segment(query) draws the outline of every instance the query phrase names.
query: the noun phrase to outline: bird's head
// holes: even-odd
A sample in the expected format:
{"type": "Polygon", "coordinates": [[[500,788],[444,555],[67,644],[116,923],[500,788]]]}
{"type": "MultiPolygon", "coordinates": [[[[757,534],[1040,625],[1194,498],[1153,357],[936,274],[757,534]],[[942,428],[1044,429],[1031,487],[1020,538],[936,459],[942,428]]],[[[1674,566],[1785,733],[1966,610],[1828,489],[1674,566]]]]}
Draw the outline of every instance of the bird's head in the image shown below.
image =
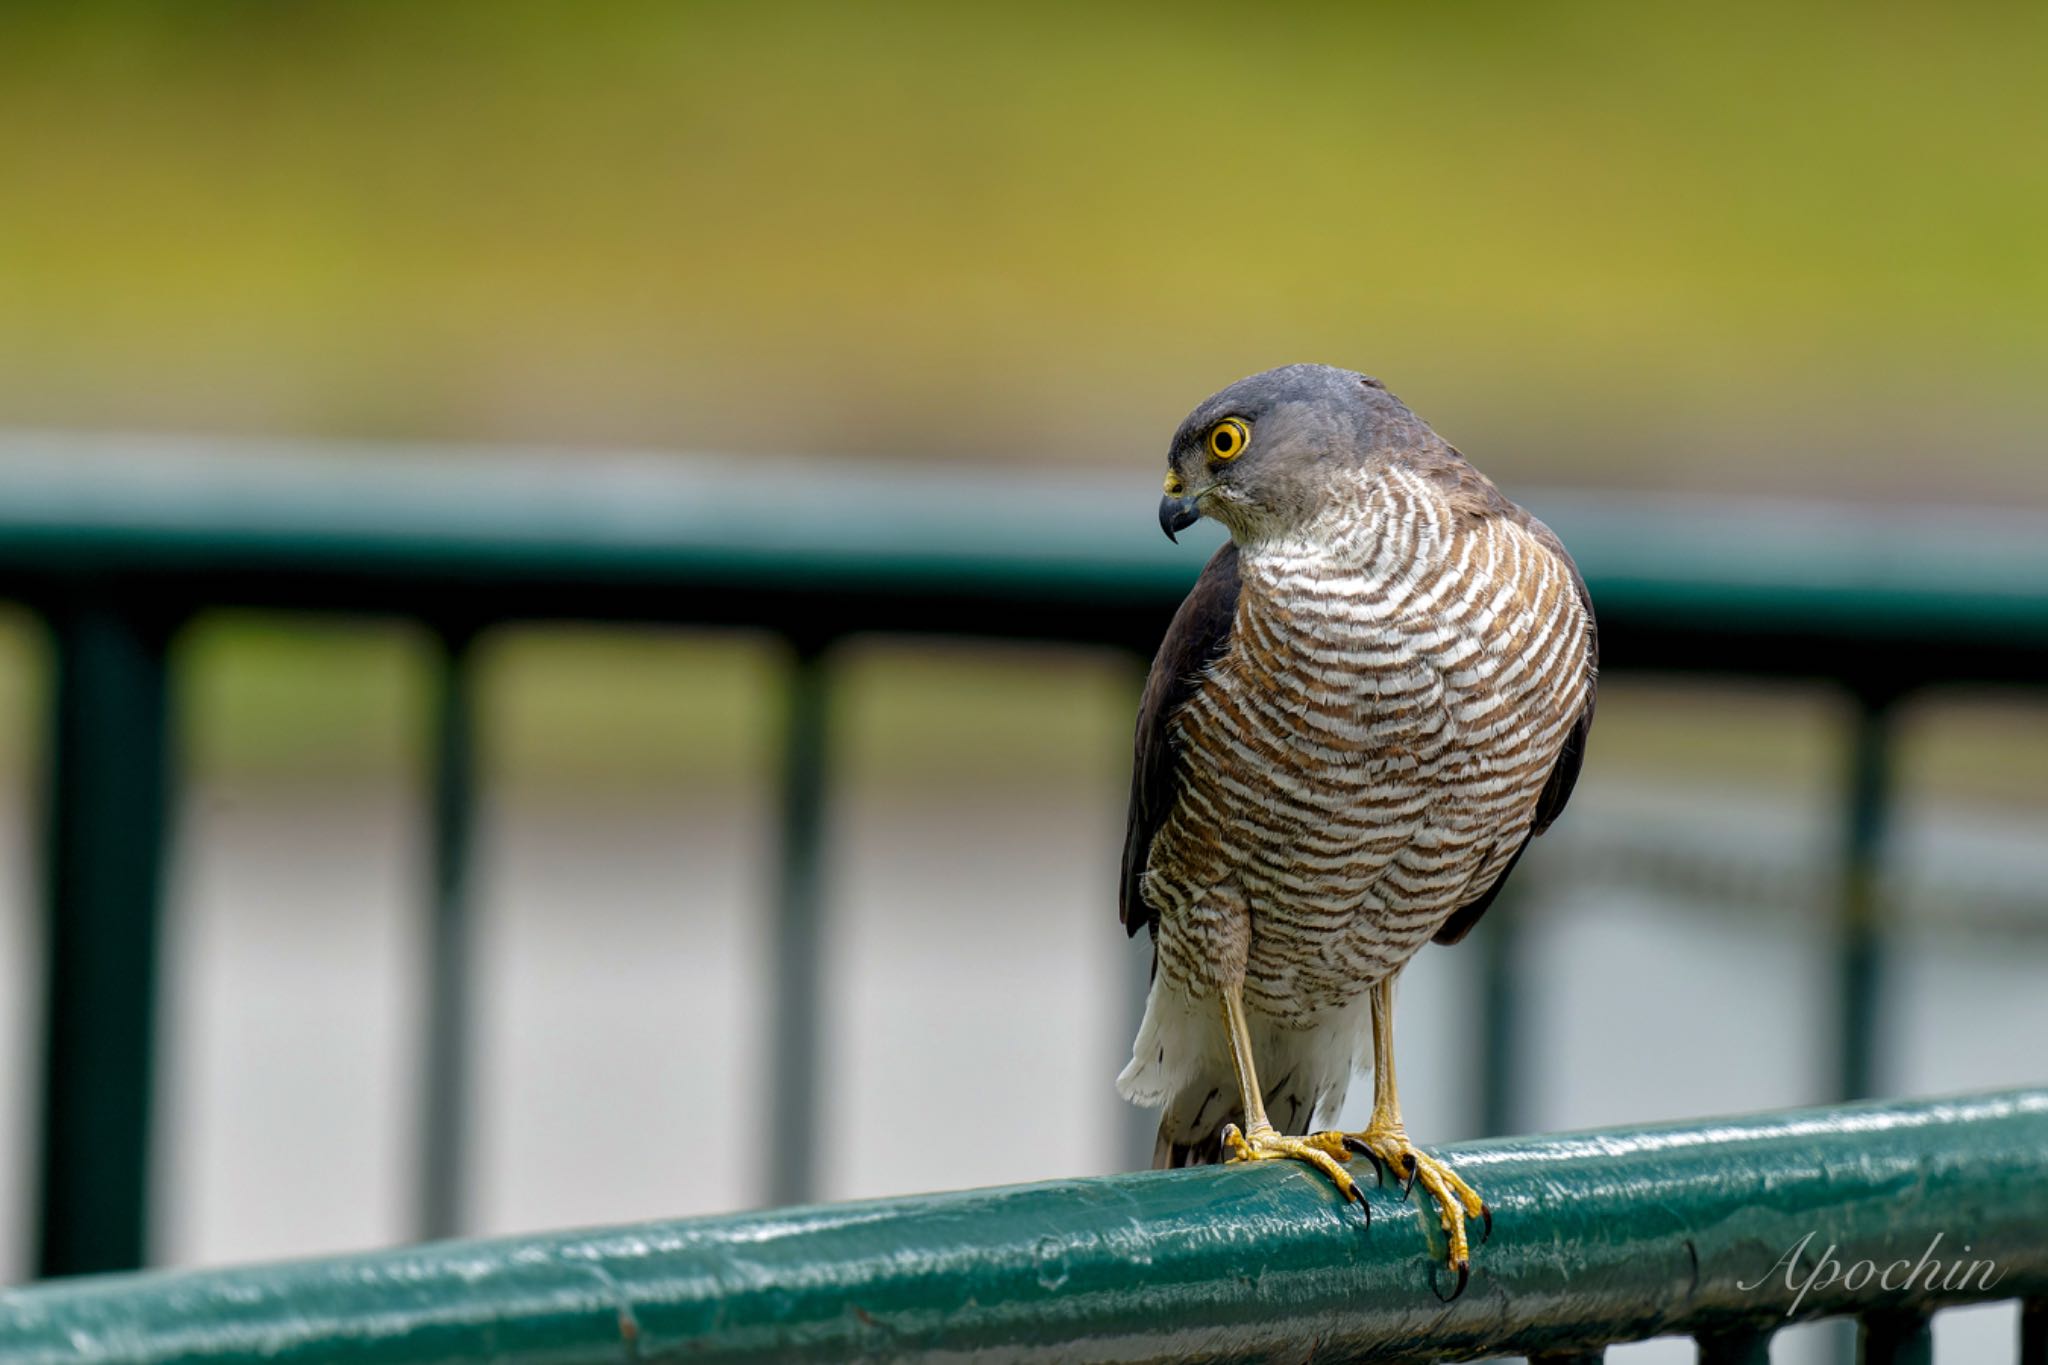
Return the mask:
{"type": "Polygon", "coordinates": [[[1374,378],[1329,366],[1298,364],[1258,373],[1228,386],[1198,405],[1181,424],[1171,444],[1159,518],[1168,538],[1205,515],[1223,523],[1239,543],[1285,533],[1316,514],[1332,486],[1372,468],[1393,453],[1437,441],[1433,433],[1374,378]]]}

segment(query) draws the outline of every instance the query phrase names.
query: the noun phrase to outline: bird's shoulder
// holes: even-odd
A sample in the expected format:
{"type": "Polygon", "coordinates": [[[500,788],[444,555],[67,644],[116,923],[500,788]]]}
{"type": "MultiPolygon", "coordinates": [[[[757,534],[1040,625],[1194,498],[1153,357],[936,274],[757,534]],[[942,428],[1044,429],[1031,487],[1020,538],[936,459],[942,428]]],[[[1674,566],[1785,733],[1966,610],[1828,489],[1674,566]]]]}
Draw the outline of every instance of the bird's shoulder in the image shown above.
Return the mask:
{"type": "Polygon", "coordinates": [[[1526,509],[1511,499],[1487,476],[1454,447],[1447,445],[1410,453],[1402,463],[1430,487],[1443,507],[1460,520],[1471,525],[1495,520],[1529,532],[1562,552],[1564,548],[1555,535],[1526,509]]]}
{"type": "Polygon", "coordinates": [[[1140,885],[1153,841],[1172,801],[1179,757],[1171,735],[1172,716],[1191,698],[1207,671],[1227,651],[1241,587],[1240,561],[1236,543],[1228,541],[1214,554],[1176,612],[1151,665],[1141,700],[1134,738],[1133,772],[1122,864],[1119,911],[1127,933],[1134,935],[1151,922],[1155,914],[1143,899],[1140,885]]]}
{"type": "Polygon", "coordinates": [[[1589,633],[1593,617],[1591,597],[1574,559],[1560,537],[1547,524],[1502,492],[1498,486],[1455,448],[1447,445],[1410,455],[1406,465],[1429,485],[1455,520],[1469,529],[1493,523],[1527,539],[1561,564],[1566,571],[1587,617],[1589,633]]]}

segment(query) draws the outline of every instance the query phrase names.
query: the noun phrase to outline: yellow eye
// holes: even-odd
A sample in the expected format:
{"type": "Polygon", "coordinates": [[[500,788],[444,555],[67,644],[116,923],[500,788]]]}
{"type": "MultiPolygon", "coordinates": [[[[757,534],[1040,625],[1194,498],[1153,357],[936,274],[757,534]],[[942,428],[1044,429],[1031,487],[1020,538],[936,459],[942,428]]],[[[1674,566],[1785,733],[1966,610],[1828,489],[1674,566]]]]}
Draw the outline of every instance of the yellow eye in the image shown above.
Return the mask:
{"type": "Polygon", "coordinates": [[[1218,461],[1228,461],[1240,455],[1248,444],[1250,433],[1248,425],[1239,418],[1225,418],[1209,430],[1206,443],[1209,454],[1218,461]]]}

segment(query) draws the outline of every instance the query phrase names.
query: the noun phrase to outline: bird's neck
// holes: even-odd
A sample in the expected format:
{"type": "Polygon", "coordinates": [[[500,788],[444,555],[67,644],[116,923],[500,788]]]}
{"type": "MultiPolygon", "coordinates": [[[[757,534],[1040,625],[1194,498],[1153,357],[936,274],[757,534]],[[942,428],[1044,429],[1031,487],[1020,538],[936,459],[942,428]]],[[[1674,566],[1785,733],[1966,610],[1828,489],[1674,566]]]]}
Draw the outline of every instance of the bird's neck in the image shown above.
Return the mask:
{"type": "Polygon", "coordinates": [[[1360,470],[1357,477],[1336,481],[1306,517],[1291,525],[1237,537],[1242,566],[1254,571],[1267,567],[1280,572],[1299,572],[1305,569],[1321,573],[1355,571],[1378,559],[1390,538],[1428,538],[1438,521],[1424,501],[1425,491],[1406,477],[1389,472],[1360,470]]]}

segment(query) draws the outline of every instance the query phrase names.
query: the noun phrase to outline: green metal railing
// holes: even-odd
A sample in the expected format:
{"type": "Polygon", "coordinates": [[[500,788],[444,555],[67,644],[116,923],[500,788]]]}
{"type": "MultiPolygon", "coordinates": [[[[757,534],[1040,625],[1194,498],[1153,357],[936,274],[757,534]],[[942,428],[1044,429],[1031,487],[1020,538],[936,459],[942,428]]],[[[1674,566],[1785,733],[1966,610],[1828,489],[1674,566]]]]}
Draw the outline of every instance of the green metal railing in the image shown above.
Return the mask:
{"type": "Polygon", "coordinates": [[[1765,1361],[1774,1330],[1822,1316],[1859,1315],[1866,1362],[1928,1361],[1934,1310],[1989,1299],[2022,1299],[2022,1365],[2048,1363],[2048,1095],[2037,1090],[1907,1105],[1866,1105],[1679,1126],[1476,1143],[1448,1155],[1492,1199],[1496,1226],[1462,1298],[1438,1300],[1429,1218],[1390,1187],[1369,1192],[1370,1226],[1316,1173],[1291,1163],[1141,1174],[488,1242],[455,1243],[253,1269],[117,1276],[0,1292],[0,1356],[14,1365],[230,1365],[348,1360],[385,1365],[488,1359],[510,1365],[579,1365],[646,1360],[825,1362],[929,1356],[1018,1361],[1466,1360],[1506,1352],[1545,1362],[1598,1361],[1606,1344],[1677,1334],[1694,1336],[1708,1365],[1765,1361]]]}
{"type": "MultiPolygon", "coordinates": [[[[821,974],[818,956],[832,646],[856,633],[901,632],[1064,642],[1148,655],[1203,555],[1156,536],[1150,476],[1062,482],[737,460],[590,465],[576,460],[407,460],[388,451],[336,452],[20,437],[0,441],[0,592],[48,621],[56,672],[45,810],[48,974],[37,1267],[48,1275],[130,1268],[146,1260],[155,993],[164,850],[178,784],[168,650],[196,614],[225,607],[369,614],[414,620],[439,644],[427,948],[430,982],[419,1232],[442,1237],[460,1230],[469,1010],[469,847],[477,773],[472,646],[482,633],[513,623],[566,619],[755,627],[789,642],[788,696],[770,1029],[776,1162],[767,1196],[788,1204],[811,1196],[821,974]]],[[[1869,1027],[1882,997],[1884,927],[1873,889],[1883,849],[1895,704],[1927,685],[1982,681],[2037,685],[2048,676],[2048,520],[2019,516],[1904,516],[1817,506],[1562,495],[1527,497],[1575,549],[1602,614],[1604,668],[1824,680],[1854,699],[1839,900],[1839,1093],[1854,1098],[1882,1086],[1869,1027]]],[[[1521,991],[1512,914],[1479,937],[1486,963],[1481,1061],[1486,1131],[1513,1129],[1521,991]]]]}

